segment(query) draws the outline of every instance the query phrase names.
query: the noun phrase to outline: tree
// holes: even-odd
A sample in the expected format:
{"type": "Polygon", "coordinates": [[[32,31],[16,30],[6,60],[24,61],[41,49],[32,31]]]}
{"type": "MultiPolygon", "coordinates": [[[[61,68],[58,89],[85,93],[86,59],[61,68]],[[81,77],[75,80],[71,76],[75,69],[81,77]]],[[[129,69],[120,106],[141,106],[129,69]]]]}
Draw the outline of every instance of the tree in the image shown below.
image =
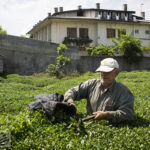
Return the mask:
{"type": "Polygon", "coordinates": [[[21,35],[22,38],[27,38],[27,36],[25,35],[21,35]]]}
{"type": "Polygon", "coordinates": [[[143,53],[141,45],[141,40],[139,39],[137,39],[131,36],[133,35],[129,34],[124,34],[124,30],[122,29],[120,29],[120,36],[116,38],[115,37],[112,41],[115,45],[114,49],[117,51],[121,52],[125,58],[129,63],[137,63],[142,59],[143,55],[143,53]]]}
{"type": "Polygon", "coordinates": [[[53,76],[59,77],[61,72],[65,71],[63,69],[64,66],[70,62],[70,58],[66,57],[64,57],[64,54],[67,49],[66,45],[62,44],[60,44],[58,48],[57,46],[57,55],[58,55],[56,59],[56,65],[52,64],[49,65],[46,71],[47,72],[50,74],[55,75],[53,76]]]}
{"type": "Polygon", "coordinates": [[[3,29],[2,30],[2,26],[0,26],[0,34],[7,34],[7,31],[3,29]]]}

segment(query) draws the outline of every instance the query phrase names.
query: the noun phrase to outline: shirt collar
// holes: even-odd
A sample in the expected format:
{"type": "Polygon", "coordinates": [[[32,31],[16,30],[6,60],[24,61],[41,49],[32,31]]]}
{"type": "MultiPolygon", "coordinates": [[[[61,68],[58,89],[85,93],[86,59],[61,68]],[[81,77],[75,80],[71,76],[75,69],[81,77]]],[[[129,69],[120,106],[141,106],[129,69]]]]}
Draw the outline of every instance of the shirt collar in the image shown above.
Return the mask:
{"type": "MultiPolygon", "coordinates": [[[[105,92],[108,91],[112,92],[115,84],[116,84],[116,83],[115,79],[112,84],[109,86],[105,92]]],[[[100,82],[100,86],[102,89],[102,84],[100,82]]]]}
{"type": "Polygon", "coordinates": [[[116,83],[115,79],[112,84],[108,87],[108,90],[112,92],[113,89],[115,84],[116,84],[116,83]]]}

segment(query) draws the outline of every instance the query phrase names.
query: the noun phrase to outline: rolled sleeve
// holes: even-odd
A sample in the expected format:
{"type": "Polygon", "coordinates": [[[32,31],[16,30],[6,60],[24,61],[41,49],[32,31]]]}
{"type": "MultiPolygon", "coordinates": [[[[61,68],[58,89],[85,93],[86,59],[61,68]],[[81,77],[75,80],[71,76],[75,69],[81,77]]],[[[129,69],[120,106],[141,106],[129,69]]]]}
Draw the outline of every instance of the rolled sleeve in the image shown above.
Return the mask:
{"type": "Polygon", "coordinates": [[[64,97],[64,101],[67,102],[68,102],[69,99],[78,100],[85,98],[87,98],[88,94],[89,89],[90,91],[90,85],[91,87],[93,82],[94,84],[95,79],[91,79],[93,80],[84,81],[86,82],[81,83],[77,86],[68,90],[65,94],[64,97]]]}

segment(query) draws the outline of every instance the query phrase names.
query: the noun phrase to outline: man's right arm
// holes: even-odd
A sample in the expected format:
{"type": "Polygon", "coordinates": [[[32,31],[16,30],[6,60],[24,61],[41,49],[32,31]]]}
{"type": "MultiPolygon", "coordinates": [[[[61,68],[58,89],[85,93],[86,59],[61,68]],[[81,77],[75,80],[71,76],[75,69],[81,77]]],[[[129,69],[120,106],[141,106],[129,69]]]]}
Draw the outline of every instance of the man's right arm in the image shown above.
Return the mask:
{"type": "Polygon", "coordinates": [[[77,86],[68,90],[65,94],[64,97],[64,101],[70,103],[74,103],[74,100],[79,100],[85,98],[87,98],[88,94],[88,91],[90,87],[94,81],[96,79],[91,79],[93,80],[84,81],[86,82],[81,83],[77,86]]]}
{"type": "Polygon", "coordinates": [[[70,89],[65,93],[64,98],[64,102],[67,102],[71,104],[72,103],[74,103],[74,100],[78,100],[82,99],[85,95],[87,88],[86,90],[86,85],[84,83],[80,83],[79,85],[75,87],[70,89]]]}

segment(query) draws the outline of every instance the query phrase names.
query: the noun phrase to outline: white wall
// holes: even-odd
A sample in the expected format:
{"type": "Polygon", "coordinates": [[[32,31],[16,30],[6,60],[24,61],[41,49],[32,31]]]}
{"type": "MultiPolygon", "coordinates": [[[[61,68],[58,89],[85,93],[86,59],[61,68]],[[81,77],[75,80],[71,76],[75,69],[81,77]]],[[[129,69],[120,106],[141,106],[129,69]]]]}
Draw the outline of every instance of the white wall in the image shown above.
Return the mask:
{"type": "MultiPolygon", "coordinates": [[[[125,22],[127,23],[111,22],[103,22],[99,21],[97,26],[98,34],[98,44],[110,45],[114,45],[110,42],[112,40],[108,38],[107,39],[107,34],[106,32],[107,28],[112,28],[117,29],[118,28],[122,28],[126,29],[126,33],[128,34],[132,34],[135,38],[138,38],[142,40],[142,46],[147,46],[148,42],[150,39],[150,34],[145,34],[145,31],[148,30],[150,31],[150,24],[149,26],[147,25],[141,24],[139,25],[131,23],[125,22]],[[139,34],[135,34],[135,29],[138,29],[139,30],[139,34]]],[[[118,31],[116,30],[116,38],[118,35],[118,31]]]]}
{"type": "MultiPolygon", "coordinates": [[[[150,34],[146,34],[145,31],[148,30],[150,31],[150,25],[146,24],[139,23],[123,22],[111,21],[91,20],[85,20],[77,19],[79,20],[73,19],[53,19],[46,25],[40,28],[42,29],[35,33],[34,34],[34,39],[37,39],[46,41],[50,41],[54,43],[62,43],[64,39],[67,35],[67,27],[72,27],[77,28],[77,35],[79,38],[79,28],[88,28],[89,34],[89,38],[93,40],[92,44],[97,45],[103,44],[106,45],[113,45],[110,38],[107,38],[107,34],[106,32],[107,28],[112,28],[116,29],[116,36],[118,36],[118,32],[117,28],[122,28],[126,29],[126,33],[128,34],[132,34],[133,36],[142,40],[142,44],[143,46],[147,46],[150,39],[150,34]],[[136,29],[139,30],[139,34],[136,34],[135,31],[136,29]]],[[[91,10],[91,16],[94,11],[92,12],[91,10]]]]}
{"type": "Polygon", "coordinates": [[[96,25],[95,23],[91,23],[88,21],[70,20],[72,21],[68,20],[56,20],[58,21],[53,21],[51,30],[52,31],[51,38],[52,42],[57,43],[62,43],[64,39],[64,37],[67,37],[67,29],[68,27],[72,27],[77,28],[77,37],[79,37],[79,28],[88,28],[89,37],[91,40],[92,38],[95,43],[97,36],[96,29],[96,25]]]}
{"type": "Polygon", "coordinates": [[[90,17],[95,18],[95,15],[96,11],[85,11],[84,14],[85,17],[90,17]]]}

